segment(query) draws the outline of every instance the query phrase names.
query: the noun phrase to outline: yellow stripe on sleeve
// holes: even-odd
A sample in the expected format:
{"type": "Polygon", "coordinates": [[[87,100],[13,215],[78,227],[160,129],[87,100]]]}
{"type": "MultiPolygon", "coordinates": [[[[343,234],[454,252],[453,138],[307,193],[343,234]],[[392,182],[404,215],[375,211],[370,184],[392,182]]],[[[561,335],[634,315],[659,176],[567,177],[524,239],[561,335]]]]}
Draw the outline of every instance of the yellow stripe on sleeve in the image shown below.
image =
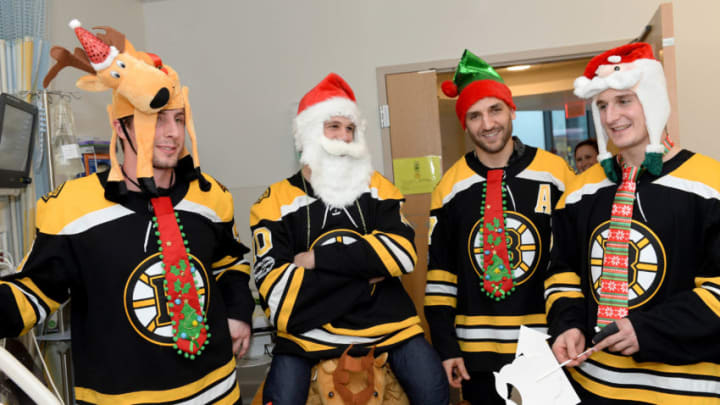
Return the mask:
{"type": "Polygon", "coordinates": [[[457,284],[457,275],[447,271],[443,270],[429,270],[427,273],[427,282],[433,281],[438,282],[446,282],[454,284],[457,284]]]}
{"type": "Polygon", "coordinates": [[[17,281],[29,289],[41,300],[46,304],[49,309],[49,312],[54,312],[60,307],[60,303],[56,302],[45,295],[40,289],[31,279],[26,277],[27,278],[18,279],[17,281]]]}
{"type": "Polygon", "coordinates": [[[285,270],[291,263],[287,263],[272,270],[263,280],[259,289],[259,292],[265,299],[270,289],[275,283],[278,278],[282,275],[285,270]]]}
{"type": "Polygon", "coordinates": [[[718,301],[717,297],[713,294],[707,290],[702,288],[697,288],[693,290],[700,298],[705,304],[711,310],[716,314],[716,316],[720,317],[720,301],[718,301]]]}
{"type": "Polygon", "coordinates": [[[572,272],[565,272],[563,273],[559,273],[552,276],[546,280],[545,279],[544,288],[547,289],[555,284],[568,284],[573,285],[580,286],[581,282],[580,277],[576,273],[572,272]]]}
{"type": "Polygon", "coordinates": [[[384,244],[379,240],[377,238],[374,233],[370,235],[364,235],[363,237],[371,246],[375,252],[379,257],[387,270],[392,276],[397,277],[401,276],[403,274],[398,264],[389,252],[384,244]]]}
{"type": "Polygon", "coordinates": [[[232,266],[226,269],[225,269],[216,276],[215,279],[218,280],[229,271],[234,272],[240,272],[245,274],[250,275],[251,270],[249,264],[245,263],[241,264],[239,264],[235,266],[232,266]]]}
{"type": "Polygon", "coordinates": [[[583,292],[573,291],[564,291],[562,292],[557,292],[550,295],[546,301],[545,309],[546,307],[546,313],[550,313],[549,312],[552,306],[557,299],[564,298],[584,298],[583,292]]]}
{"type": "MultiPolygon", "coordinates": [[[[390,233],[382,233],[387,236],[404,249],[407,254],[411,257],[413,264],[417,263],[417,256],[416,251],[411,241],[399,235],[390,233]]],[[[382,232],[373,231],[373,234],[380,233],[382,232]]]]}
{"type": "Polygon", "coordinates": [[[430,296],[426,295],[424,301],[424,306],[449,306],[456,309],[457,303],[457,297],[439,296],[430,296]]]}
{"type": "Polygon", "coordinates": [[[24,327],[20,335],[27,333],[37,322],[37,317],[33,306],[22,291],[21,291],[11,283],[0,281],[0,285],[5,285],[9,287],[12,292],[13,296],[23,323],[24,327]]]}
{"type": "Polygon", "coordinates": [[[284,299],[278,315],[277,328],[280,331],[287,331],[287,325],[301,286],[304,276],[305,269],[299,266],[293,273],[289,288],[284,299]]]}

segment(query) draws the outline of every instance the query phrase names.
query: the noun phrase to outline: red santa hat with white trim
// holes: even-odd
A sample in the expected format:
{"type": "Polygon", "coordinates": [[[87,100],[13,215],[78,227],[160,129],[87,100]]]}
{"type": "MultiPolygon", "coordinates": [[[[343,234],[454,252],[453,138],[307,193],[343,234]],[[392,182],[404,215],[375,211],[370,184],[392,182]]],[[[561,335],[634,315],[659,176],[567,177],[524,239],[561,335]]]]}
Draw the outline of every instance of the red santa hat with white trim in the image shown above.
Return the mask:
{"type": "Polygon", "coordinates": [[[651,46],[646,43],[631,43],[609,50],[591,59],[583,74],[574,81],[574,92],[579,98],[592,99],[591,107],[597,135],[599,153],[598,159],[607,171],[611,166],[611,155],[607,150],[607,134],[602,125],[597,104],[597,95],[610,88],[618,90],[633,90],[642,105],[650,142],[646,150],[646,158],[643,164],[652,174],[659,175],[662,165],[662,155],[665,149],[662,143],[662,138],[670,113],[670,104],[666,86],[666,81],[662,64],[654,58],[651,46]]]}
{"type": "Polygon", "coordinates": [[[317,142],[324,134],[324,123],[332,117],[341,116],[350,119],[355,125],[354,142],[364,143],[365,122],[357,106],[354,92],[344,79],[335,73],[330,73],[304,96],[299,103],[297,115],[293,121],[293,133],[295,140],[296,148],[300,151],[310,142],[317,142]]]}
{"type": "Polygon", "coordinates": [[[91,65],[95,71],[99,71],[109,67],[113,60],[118,56],[119,52],[115,46],[109,46],[96,37],[96,36],[81,26],[80,20],[72,19],[68,25],[74,30],[87,55],[91,65]]]}

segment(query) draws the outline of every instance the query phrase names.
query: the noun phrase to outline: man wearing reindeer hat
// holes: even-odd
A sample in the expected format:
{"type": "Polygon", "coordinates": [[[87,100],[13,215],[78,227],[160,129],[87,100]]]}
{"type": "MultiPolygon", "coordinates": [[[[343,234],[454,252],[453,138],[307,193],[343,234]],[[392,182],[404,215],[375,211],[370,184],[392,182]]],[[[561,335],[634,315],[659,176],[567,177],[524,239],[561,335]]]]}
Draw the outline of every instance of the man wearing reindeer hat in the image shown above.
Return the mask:
{"type": "Polygon", "coordinates": [[[249,266],[242,256],[249,250],[238,242],[234,227],[232,197],[220,183],[198,170],[196,145],[192,156],[183,148],[186,128],[195,144],[192,119],[186,88],[181,87],[175,71],[154,55],[136,51],[121,33],[104,26],[105,34],[93,35],[74,20],[71,24],[83,47],[73,53],[55,46],[50,54],[58,61],[46,78],[46,84],[65,66],[73,66],[90,73],[78,80],[78,87],[87,90],[113,89],[113,103],[108,109],[113,127],[122,141],[124,159],[121,167],[115,159],[113,143],[113,166],[110,172],[99,173],[64,183],[37,202],[37,237],[19,272],[0,281],[0,337],[24,334],[72,296],[72,343],[76,403],[240,403],[233,350],[241,356],[248,348],[253,300],[248,288],[249,266]]]}
{"type": "Polygon", "coordinates": [[[353,91],[341,77],[332,73],[306,94],[300,102],[294,124],[295,145],[301,154],[302,169],[290,177],[270,186],[251,209],[250,220],[254,241],[254,277],[260,293],[261,302],[278,334],[272,363],[263,394],[263,402],[278,405],[304,403],[307,398],[312,366],[320,360],[338,357],[352,344],[351,356],[363,355],[373,347],[376,354],[389,352],[389,363],[412,403],[448,404],[448,389],[437,355],[425,340],[413,303],[403,288],[399,277],[413,271],[417,253],[413,244],[414,231],[401,214],[402,194],[385,178],[373,170],[364,137],[365,123],[356,104],[353,91]]]}
{"type": "Polygon", "coordinates": [[[610,50],[593,58],[582,76],[575,81],[575,95],[590,100],[598,137],[600,163],[590,168],[569,185],[553,216],[554,248],[545,286],[550,332],[554,338],[553,351],[559,361],[571,360],[569,371],[584,404],[627,403],[675,404],[684,403],[719,404],[720,346],[717,341],[720,328],[720,163],[708,157],[675,147],[670,141],[665,127],[670,111],[663,69],[647,43],[634,43],[610,50]],[[619,153],[612,157],[605,148],[610,139],[619,153]],[[592,345],[591,355],[577,356],[592,345]]]}
{"type": "Polygon", "coordinates": [[[548,264],[550,239],[550,215],[571,174],[568,164],[557,156],[522,143],[520,139],[512,136],[515,107],[510,89],[496,71],[482,59],[465,50],[452,80],[443,83],[442,88],[448,97],[458,96],[456,107],[457,116],[474,145],[473,150],[457,161],[445,174],[433,192],[429,222],[429,260],[425,301],[425,310],[434,346],[440,354],[447,378],[452,386],[462,388],[463,398],[474,404],[504,404],[505,400],[496,394],[493,373],[514,359],[521,324],[545,331],[542,273],[548,264]]]}

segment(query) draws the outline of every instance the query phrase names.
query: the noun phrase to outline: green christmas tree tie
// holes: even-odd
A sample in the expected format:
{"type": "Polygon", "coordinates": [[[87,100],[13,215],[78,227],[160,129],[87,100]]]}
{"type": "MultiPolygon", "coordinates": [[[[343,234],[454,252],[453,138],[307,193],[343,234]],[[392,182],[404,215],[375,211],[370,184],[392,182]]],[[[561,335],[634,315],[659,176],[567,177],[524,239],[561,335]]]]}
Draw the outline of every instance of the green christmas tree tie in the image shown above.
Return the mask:
{"type": "Polygon", "coordinates": [[[201,354],[211,335],[208,331],[207,320],[199,299],[198,289],[195,283],[195,274],[196,270],[189,260],[189,250],[178,216],[175,212],[169,197],[158,197],[151,199],[155,214],[153,221],[158,239],[158,249],[162,263],[165,278],[164,285],[168,308],[172,320],[173,346],[181,356],[192,359],[201,354]]]}
{"type": "Polygon", "coordinates": [[[503,177],[505,172],[501,169],[488,170],[486,181],[483,185],[483,204],[481,210],[482,221],[484,225],[481,229],[482,235],[482,245],[481,266],[483,270],[481,285],[488,296],[497,301],[504,299],[514,291],[514,282],[508,256],[505,214],[507,208],[505,200],[504,184],[503,177]]]}

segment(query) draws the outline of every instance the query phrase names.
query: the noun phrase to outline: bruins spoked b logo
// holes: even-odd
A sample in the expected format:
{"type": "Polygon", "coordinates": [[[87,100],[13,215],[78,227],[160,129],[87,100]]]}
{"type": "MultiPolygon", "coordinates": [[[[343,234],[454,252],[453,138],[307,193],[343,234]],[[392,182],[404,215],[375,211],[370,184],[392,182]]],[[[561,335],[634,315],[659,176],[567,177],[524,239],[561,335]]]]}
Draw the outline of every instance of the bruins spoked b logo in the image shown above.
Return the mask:
{"type": "MultiPolygon", "coordinates": [[[[157,253],[147,258],[136,267],[126,284],[124,292],[124,301],[126,315],[135,330],[144,338],[157,345],[168,346],[173,346],[172,320],[169,314],[166,297],[163,291],[163,283],[165,279],[161,265],[162,261],[157,253]]],[[[198,287],[198,296],[200,304],[206,312],[209,300],[207,289],[208,281],[206,271],[200,262],[192,255],[188,255],[191,265],[195,267],[194,276],[195,282],[198,287]]]]}
{"type": "MultiPolygon", "coordinates": [[[[518,212],[506,211],[506,226],[505,233],[507,237],[508,260],[512,273],[515,286],[522,284],[530,278],[536,269],[541,258],[542,244],[537,228],[528,218],[518,212]]],[[[468,242],[468,251],[472,265],[481,279],[483,275],[482,258],[483,254],[482,245],[482,218],[473,225],[468,242]]]]}
{"type": "MultiPolygon", "coordinates": [[[[631,225],[630,238],[628,245],[628,308],[635,308],[642,305],[652,298],[662,285],[666,271],[666,257],[664,247],[653,231],[645,225],[637,221],[633,220],[631,225]]],[[[592,233],[589,246],[590,266],[593,298],[597,303],[600,289],[604,250],[608,237],[610,220],[599,225],[592,233]]]]}

